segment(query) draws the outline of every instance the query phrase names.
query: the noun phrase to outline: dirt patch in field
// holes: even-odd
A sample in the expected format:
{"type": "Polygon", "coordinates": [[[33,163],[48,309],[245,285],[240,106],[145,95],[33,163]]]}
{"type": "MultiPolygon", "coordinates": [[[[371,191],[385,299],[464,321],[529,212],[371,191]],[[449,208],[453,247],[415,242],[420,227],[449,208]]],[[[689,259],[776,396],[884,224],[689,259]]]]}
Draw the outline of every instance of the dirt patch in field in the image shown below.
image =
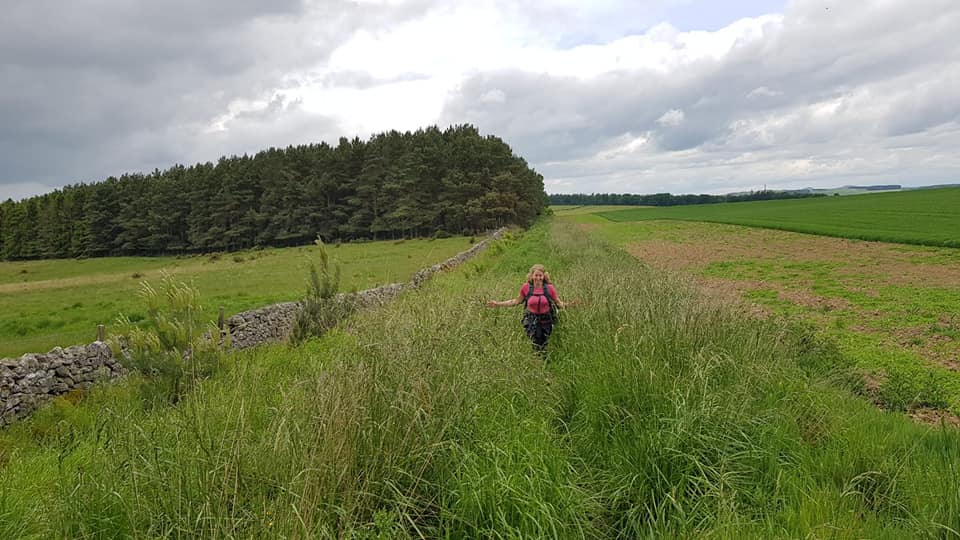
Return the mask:
{"type": "Polygon", "coordinates": [[[916,408],[907,413],[913,420],[917,422],[934,426],[946,425],[955,428],[960,429],[960,416],[944,410],[927,408],[916,408]]]}
{"type": "Polygon", "coordinates": [[[759,282],[730,280],[706,277],[696,277],[693,282],[710,297],[718,300],[726,305],[739,305],[746,310],[749,315],[761,318],[767,318],[773,313],[764,306],[744,300],[744,292],[752,290],[756,290],[763,285],[759,282]]]}
{"type": "Polygon", "coordinates": [[[842,239],[764,229],[751,229],[739,227],[731,227],[718,235],[692,235],[686,242],[674,242],[655,240],[632,243],[626,249],[636,257],[652,265],[675,270],[700,270],[712,263],[724,261],[769,260],[789,260],[801,263],[841,264],[837,275],[866,277],[881,280],[887,284],[922,287],[960,287],[960,264],[943,264],[937,256],[937,250],[913,249],[897,244],[842,239]]]}
{"type": "MultiPolygon", "coordinates": [[[[907,416],[916,422],[937,427],[942,424],[956,428],[960,428],[960,416],[950,411],[946,410],[927,407],[916,407],[907,411],[907,416]]],[[[883,372],[866,372],[861,374],[863,382],[863,394],[879,408],[886,408],[881,395],[881,389],[887,378],[883,372]]]]}
{"type": "MultiPolygon", "coordinates": [[[[878,299],[885,287],[960,288],[960,262],[952,264],[951,259],[960,260],[945,248],[937,249],[815,236],[781,231],[709,224],[677,224],[677,229],[683,232],[682,241],[648,240],[631,243],[626,246],[628,252],[652,267],[671,272],[687,272],[695,275],[698,285],[710,295],[733,302],[757,291],[763,291],[819,317],[837,317],[856,322],[846,327],[851,331],[879,336],[892,346],[911,351],[932,364],[960,372],[960,342],[938,330],[946,327],[950,333],[960,330],[960,316],[952,313],[940,313],[938,322],[933,325],[890,328],[888,314],[838,297],[830,297],[814,292],[814,271],[849,293],[857,293],[871,299],[878,299]],[[703,276],[703,271],[714,263],[742,263],[745,275],[742,279],[703,276]],[[795,268],[798,277],[793,279],[755,279],[754,271],[761,276],[771,268],[782,270],[795,268]]],[[[755,315],[766,316],[768,308],[757,306],[752,311],[755,315]]]]}
{"type": "Polygon", "coordinates": [[[908,327],[896,329],[891,333],[891,337],[896,344],[906,349],[911,350],[923,357],[932,360],[950,370],[956,372],[960,371],[960,357],[957,353],[953,337],[932,333],[929,327],[908,327]]]}

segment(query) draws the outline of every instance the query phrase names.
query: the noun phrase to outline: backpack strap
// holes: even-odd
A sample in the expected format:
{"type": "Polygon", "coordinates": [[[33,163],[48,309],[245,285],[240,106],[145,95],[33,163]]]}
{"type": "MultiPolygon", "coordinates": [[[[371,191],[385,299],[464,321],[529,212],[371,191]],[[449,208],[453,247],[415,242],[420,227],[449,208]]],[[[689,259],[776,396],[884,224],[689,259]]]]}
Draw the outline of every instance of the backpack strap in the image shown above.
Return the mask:
{"type": "Polygon", "coordinates": [[[551,284],[545,279],[543,289],[543,293],[547,300],[549,308],[548,312],[554,322],[556,322],[558,313],[557,308],[551,295],[550,294],[549,287],[551,284]]]}
{"type": "MultiPolygon", "coordinates": [[[[553,300],[549,292],[550,281],[544,280],[542,290],[542,294],[547,300],[549,308],[548,312],[552,319],[556,320],[557,316],[557,309],[553,300]]],[[[532,281],[528,281],[528,291],[523,302],[523,308],[526,313],[529,300],[532,296],[535,296],[534,292],[534,286],[532,281]]]]}
{"type": "Polygon", "coordinates": [[[530,298],[534,295],[534,286],[532,281],[527,281],[528,290],[523,302],[522,306],[525,312],[527,309],[528,303],[530,298]]]}

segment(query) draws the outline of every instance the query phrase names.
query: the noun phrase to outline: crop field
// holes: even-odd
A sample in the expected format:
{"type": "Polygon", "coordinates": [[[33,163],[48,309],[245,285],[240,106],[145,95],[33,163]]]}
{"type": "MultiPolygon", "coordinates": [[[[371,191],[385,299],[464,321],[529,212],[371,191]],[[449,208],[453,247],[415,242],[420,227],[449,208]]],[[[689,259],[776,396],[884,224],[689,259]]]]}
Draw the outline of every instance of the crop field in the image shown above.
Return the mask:
{"type": "Polygon", "coordinates": [[[938,189],[801,199],[714,204],[604,211],[600,214],[609,220],[621,222],[664,219],[735,224],[838,237],[926,245],[960,247],[960,188],[938,189]]]}
{"type": "MultiPolygon", "coordinates": [[[[192,282],[202,294],[205,313],[215,321],[221,305],[227,316],[273,303],[300,299],[305,292],[309,261],[315,253],[315,245],[185,257],[125,257],[67,260],[0,262],[0,357],[14,357],[27,352],[45,352],[54,347],[88,343],[96,339],[96,325],[111,325],[122,312],[136,322],[144,316],[137,293],[143,280],[159,281],[160,274],[165,271],[186,282],[192,282]]],[[[360,290],[389,283],[405,281],[420,268],[439,262],[469,248],[471,239],[463,237],[445,239],[392,241],[330,245],[331,256],[341,264],[341,290],[360,290]]]]}
{"type": "Polygon", "coordinates": [[[844,355],[854,360],[866,380],[865,392],[882,407],[907,412],[924,421],[945,420],[959,425],[960,401],[960,249],[863,241],[723,224],[670,221],[610,222],[594,214],[570,217],[581,226],[621,246],[645,264],[661,270],[688,275],[705,294],[733,303],[746,302],[759,318],[775,315],[805,322],[837,343],[844,355]]]}

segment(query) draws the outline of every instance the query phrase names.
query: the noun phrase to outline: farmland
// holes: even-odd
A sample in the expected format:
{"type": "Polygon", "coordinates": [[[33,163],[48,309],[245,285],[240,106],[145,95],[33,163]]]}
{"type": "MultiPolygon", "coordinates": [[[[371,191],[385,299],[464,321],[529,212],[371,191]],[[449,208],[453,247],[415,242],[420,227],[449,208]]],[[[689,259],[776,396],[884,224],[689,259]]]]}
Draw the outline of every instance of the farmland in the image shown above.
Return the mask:
{"type": "MultiPolygon", "coordinates": [[[[309,261],[315,253],[315,246],[307,246],[181,257],[125,257],[7,262],[0,263],[0,357],[12,357],[28,352],[45,352],[53,347],[89,343],[96,338],[96,324],[110,325],[122,312],[135,321],[143,317],[143,309],[136,294],[143,280],[155,280],[165,271],[184,281],[193,283],[203,294],[205,313],[212,320],[216,320],[219,306],[223,306],[227,315],[277,302],[296,300],[304,293],[309,261]]],[[[443,260],[469,248],[470,238],[457,238],[334,244],[329,251],[342,267],[341,290],[358,290],[394,282],[405,281],[420,268],[443,260]]]]}
{"type": "Polygon", "coordinates": [[[333,332],[298,347],[275,345],[235,354],[174,406],[144,403],[136,377],[59,400],[27,421],[0,431],[0,537],[482,538],[797,537],[873,538],[948,537],[960,528],[960,488],[957,483],[958,432],[914,423],[901,414],[886,414],[850,392],[849,359],[808,329],[774,317],[756,318],[701,291],[677,273],[653,269],[574,225],[557,220],[501,242],[457,271],[443,273],[388,306],[352,317],[333,332]],[[545,263],[565,299],[580,299],[581,305],[566,312],[546,361],[530,351],[515,309],[488,309],[484,300],[512,296],[533,261],[545,263]]]}
{"type": "MultiPolygon", "coordinates": [[[[837,343],[844,355],[853,360],[867,382],[863,392],[884,408],[908,412],[921,419],[937,421],[949,409],[946,421],[956,422],[960,407],[960,252],[957,248],[921,246],[835,238],[768,229],[713,223],[661,220],[611,223],[604,213],[571,215],[565,218],[623,248],[643,263],[661,270],[688,276],[704,294],[732,303],[746,302],[756,317],[776,316],[803,322],[837,343]]],[[[849,200],[865,200],[860,195],[849,200]]]]}
{"type": "Polygon", "coordinates": [[[606,211],[599,214],[612,221],[625,222],[663,219],[723,223],[769,228],[828,236],[924,245],[960,247],[960,188],[937,189],[804,199],[730,203],[606,211]]]}

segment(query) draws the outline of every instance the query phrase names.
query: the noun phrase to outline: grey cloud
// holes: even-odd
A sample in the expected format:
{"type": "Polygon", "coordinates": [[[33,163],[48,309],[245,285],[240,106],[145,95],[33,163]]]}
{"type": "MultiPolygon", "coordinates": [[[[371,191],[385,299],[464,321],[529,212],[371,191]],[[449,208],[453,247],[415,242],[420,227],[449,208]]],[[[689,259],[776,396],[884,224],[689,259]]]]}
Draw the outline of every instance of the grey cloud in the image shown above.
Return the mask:
{"type": "Polygon", "coordinates": [[[187,0],[160,3],[139,1],[65,2],[41,0],[34,2],[17,2],[5,7],[5,19],[0,38],[0,64],[36,67],[82,69],[87,68],[134,77],[150,78],[154,69],[167,63],[193,62],[220,73],[240,69],[246,64],[238,58],[258,45],[244,28],[258,18],[294,16],[304,13],[301,0],[264,3],[252,2],[191,2],[187,0]]]}
{"type": "Polygon", "coordinates": [[[728,107],[738,94],[743,101],[748,91],[742,81],[725,85],[717,83],[719,66],[711,62],[704,62],[694,68],[701,76],[668,77],[654,72],[614,73],[589,81],[512,72],[479,75],[461,85],[461,92],[446,104],[443,119],[448,122],[469,121],[515,141],[524,155],[530,155],[533,161],[547,160],[554,156],[578,156],[594,152],[604,141],[623,134],[651,132],[664,148],[672,150],[694,147],[724,132],[731,113],[728,107]],[[684,110],[684,121],[678,126],[665,125],[656,121],[669,109],[684,110]],[[481,97],[496,89],[502,90],[507,98],[501,103],[487,104],[481,97]]]}
{"type": "Polygon", "coordinates": [[[316,143],[322,141],[334,141],[343,134],[339,126],[333,119],[303,110],[299,102],[284,103],[276,98],[268,108],[259,113],[239,115],[226,123],[227,130],[222,132],[212,132],[195,139],[196,148],[181,148],[182,155],[195,156],[193,161],[213,160],[221,155],[250,154],[271,147],[281,148],[290,145],[316,143]]]}
{"type": "MultiPolygon", "coordinates": [[[[210,121],[226,112],[227,105],[237,99],[257,100],[288,83],[287,73],[322,61],[359,27],[377,28],[420,13],[427,5],[417,2],[394,9],[339,0],[258,2],[253,0],[195,2],[184,0],[163,3],[119,0],[63,2],[41,1],[10,3],[0,23],[0,117],[0,195],[6,195],[3,184],[46,185],[51,189],[71,182],[96,180],[131,170],[153,169],[191,160],[215,160],[220,154],[198,155],[200,149],[225,153],[251,151],[246,141],[258,140],[266,146],[304,142],[278,129],[305,129],[304,138],[310,138],[313,118],[305,126],[270,111],[245,122],[260,122],[259,133],[274,133],[278,140],[260,140],[251,133],[209,138],[205,130],[210,121]]],[[[248,124],[234,123],[235,130],[248,124]]]]}
{"type": "Polygon", "coordinates": [[[941,79],[925,84],[920,84],[904,93],[901,97],[890,104],[889,111],[884,123],[884,127],[887,134],[895,136],[921,132],[947,123],[960,121],[960,69],[955,65],[948,68],[949,72],[941,79]]]}

